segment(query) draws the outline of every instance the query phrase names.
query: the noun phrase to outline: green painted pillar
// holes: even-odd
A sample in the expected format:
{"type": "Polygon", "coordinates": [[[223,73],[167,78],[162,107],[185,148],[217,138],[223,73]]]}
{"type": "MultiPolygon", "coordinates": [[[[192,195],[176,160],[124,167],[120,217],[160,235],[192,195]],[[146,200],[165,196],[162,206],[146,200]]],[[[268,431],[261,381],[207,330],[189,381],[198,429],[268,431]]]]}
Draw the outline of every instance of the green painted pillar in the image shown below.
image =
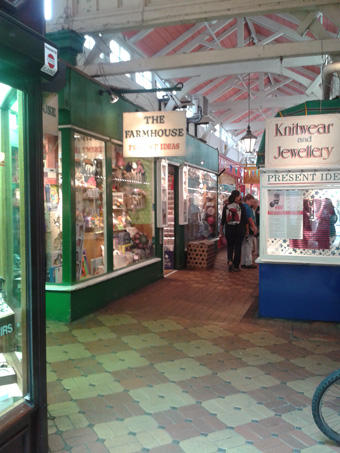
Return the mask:
{"type": "Polygon", "coordinates": [[[74,66],[76,66],[76,61],[77,55],[83,51],[83,47],[85,39],[82,35],[72,30],[59,30],[61,31],[46,34],[46,38],[53,42],[58,48],[60,57],[62,59],[74,66]]]}

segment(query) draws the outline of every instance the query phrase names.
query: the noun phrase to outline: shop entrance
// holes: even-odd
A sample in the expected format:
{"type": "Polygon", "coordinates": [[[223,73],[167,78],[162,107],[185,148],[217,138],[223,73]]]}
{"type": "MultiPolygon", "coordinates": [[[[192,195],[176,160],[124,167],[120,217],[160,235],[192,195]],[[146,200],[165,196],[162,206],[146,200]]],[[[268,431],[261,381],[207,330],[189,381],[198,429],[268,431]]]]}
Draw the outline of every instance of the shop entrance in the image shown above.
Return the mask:
{"type": "Polygon", "coordinates": [[[163,266],[165,274],[171,272],[175,267],[175,201],[175,168],[173,165],[169,165],[168,168],[168,225],[164,227],[163,234],[163,266]]]}

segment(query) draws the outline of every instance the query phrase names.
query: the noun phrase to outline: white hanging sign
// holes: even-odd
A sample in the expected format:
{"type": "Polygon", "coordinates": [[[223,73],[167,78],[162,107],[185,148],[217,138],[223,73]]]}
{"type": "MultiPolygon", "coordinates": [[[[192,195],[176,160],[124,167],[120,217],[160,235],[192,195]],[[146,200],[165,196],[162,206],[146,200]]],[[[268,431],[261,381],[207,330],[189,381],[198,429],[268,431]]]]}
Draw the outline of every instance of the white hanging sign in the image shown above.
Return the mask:
{"type": "Polygon", "coordinates": [[[41,69],[41,71],[51,76],[54,76],[58,70],[58,50],[50,45],[46,43],[44,43],[44,64],[41,69]]]}
{"type": "Polygon", "coordinates": [[[294,168],[331,168],[340,166],[340,114],[324,114],[320,115],[296,116],[272,118],[266,121],[265,168],[283,168],[287,169],[294,168]]]}
{"type": "Polygon", "coordinates": [[[123,113],[123,151],[124,157],[153,157],[176,156],[185,156],[186,128],[186,119],[185,112],[173,111],[157,111],[155,112],[127,112],[123,113]]]}

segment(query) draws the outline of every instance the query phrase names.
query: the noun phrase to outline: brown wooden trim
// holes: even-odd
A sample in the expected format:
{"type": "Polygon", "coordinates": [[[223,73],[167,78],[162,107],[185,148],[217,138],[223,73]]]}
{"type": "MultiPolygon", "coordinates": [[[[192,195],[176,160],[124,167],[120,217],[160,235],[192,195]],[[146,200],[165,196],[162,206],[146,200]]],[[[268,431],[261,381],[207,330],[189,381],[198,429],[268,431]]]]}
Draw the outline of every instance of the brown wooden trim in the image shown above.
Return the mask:
{"type": "Polygon", "coordinates": [[[19,432],[31,427],[33,419],[36,413],[36,409],[31,407],[25,402],[23,402],[16,407],[10,410],[3,415],[0,419],[0,453],[1,453],[3,447],[8,441],[16,436],[19,432]]]}

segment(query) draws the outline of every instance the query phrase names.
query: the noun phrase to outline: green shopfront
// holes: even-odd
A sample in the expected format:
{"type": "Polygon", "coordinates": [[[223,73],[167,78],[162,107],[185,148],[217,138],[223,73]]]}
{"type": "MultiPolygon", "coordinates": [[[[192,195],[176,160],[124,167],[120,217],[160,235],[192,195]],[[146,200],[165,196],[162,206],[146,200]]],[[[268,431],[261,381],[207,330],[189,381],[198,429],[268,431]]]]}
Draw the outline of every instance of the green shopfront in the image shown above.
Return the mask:
{"type": "MultiPolygon", "coordinates": [[[[158,208],[158,158],[124,157],[122,140],[123,132],[123,112],[136,112],[140,109],[123,98],[113,104],[101,85],[72,67],[68,65],[65,86],[57,95],[46,95],[44,103],[44,184],[46,239],[46,295],[47,319],[70,321],[95,311],[110,302],[163,277],[163,228],[158,228],[157,214],[158,208]]],[[[185,158],[169,159],[175,166],[190,164],[200,166],[199,171],[218,171],[218,151],[191,137],[187,137],[185,158]]],[[[177,269],[185,265],[185,225],[179,225],[177,218],[177,269]]]]}
{"type": "MultiPolygon", "coordinates": [[[[38,32],[44,31],[38,26],[33,30],[15,19],[16,15],[13,8],[4,12],[1,5],[0,12],[0,221],[0,431],[0,453],[47,453],[46,375],[45,338],[44,262],[45,258],[44,244],[41,240],[44,230],[43,201],[43,180],[41,102],[41,68],[45,65],[46,41],[38,32]]],[[[31,3],[27,1],[20,11],[20,19],[24,19],[25,11],[30,13],[29,26],[41,24],[42,14],[42,2],[31,3]]]]}

